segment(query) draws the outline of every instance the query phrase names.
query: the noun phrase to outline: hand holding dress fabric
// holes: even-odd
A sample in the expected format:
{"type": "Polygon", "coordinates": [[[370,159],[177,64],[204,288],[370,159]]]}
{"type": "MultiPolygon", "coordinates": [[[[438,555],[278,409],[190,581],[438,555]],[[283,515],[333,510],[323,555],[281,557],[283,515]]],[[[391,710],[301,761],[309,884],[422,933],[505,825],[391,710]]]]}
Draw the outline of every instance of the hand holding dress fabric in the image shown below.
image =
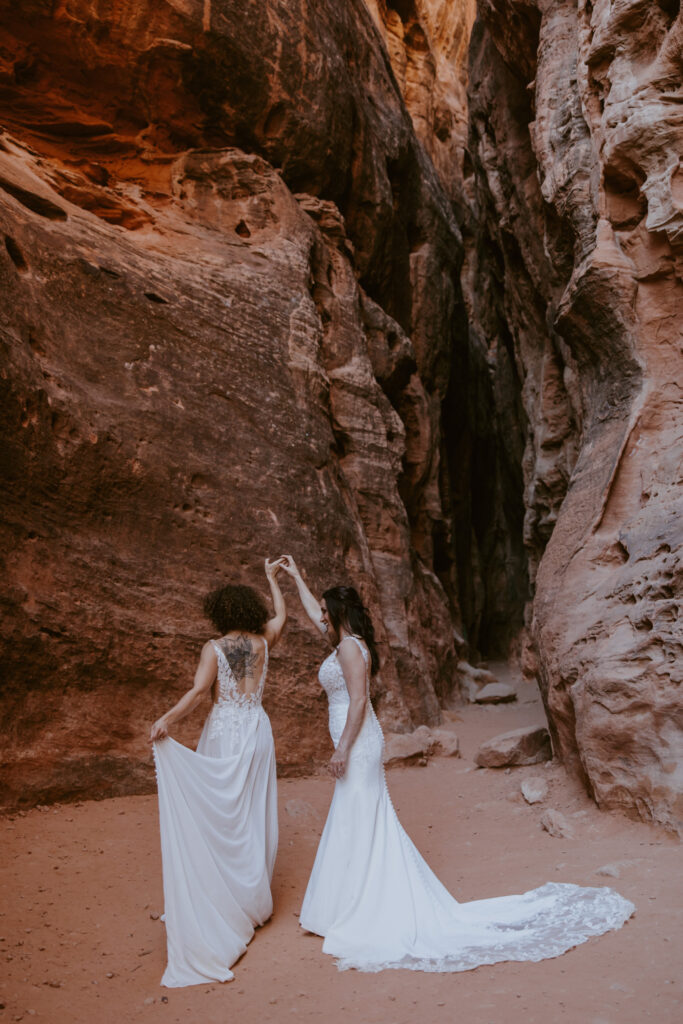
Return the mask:
{"type": "Polygon", "coordinates": [[[208,596],[205,607],[223,636],[205,644],[192,689],[151,728],[153,737],[160,736],[169,726],[189,712],[215,682],[215,698],[195,752],[169,737],[153,744],[158,786],[168,963],[161,982],[164,986],[175,987],[233,979],[231,967],[245,951],[255,929],[272,915],[271,883],[278,837],[275,755],[270,724],[261,702],[267,673],[269,642],[277,642],[286,618],[284,602],[275,578],[277,571],[272,564],[269,579],[276,613],[270,620],[264,603],[252,589],[238,585],[221,588],[208,596]]]}
{"type": "Polygon", "coordinates": [[[155,722],[153,724],[150,731],[150,742],[154,743],[168,736],[168,728],[162,717],[155,722]]]}
{"type": "Polygon", "coordinates": [[[199,663],[196,670],[192,686],[174,706],[154,723],[150,732],[150,741],[154,742],[167,737],[169,727],[190,713],[200,702],[210,689],[216,676],[217,666],[216,656],[211,644],[207,642],[203,647],[199,663]]]}

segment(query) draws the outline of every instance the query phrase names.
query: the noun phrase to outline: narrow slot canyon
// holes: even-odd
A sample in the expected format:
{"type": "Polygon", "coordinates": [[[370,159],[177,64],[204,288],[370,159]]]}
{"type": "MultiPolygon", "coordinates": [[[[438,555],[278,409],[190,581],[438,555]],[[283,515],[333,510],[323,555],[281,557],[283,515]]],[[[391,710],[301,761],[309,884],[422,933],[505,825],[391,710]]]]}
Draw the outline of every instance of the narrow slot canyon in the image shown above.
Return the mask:
{"type": "MultiPolygon", "coordinates": [[[[73,799],[151,793],[155,784],[145,727],[187,684],[208,628],[200,610],[205,592],[228,579],[266,590],[262,559],[291,551],[314,588],[354,581],[373,612],[383,662],[374,702],[385,730],[399,735],[434,726],[465,701],[472,666],[503,661],[541,688],[555,756],[600,806],[680,832],[683,807],[683,711],[681,685],[683,418],[681,412],[683,183],[679,105],[683,23],[675,0],[427,0],[267,1],[256,16],[248,0],[100,5],[88,0],[30,4],[31,16],[3,0],[0,36],[0,199],[2,518],[3,803],[8,809],[73,799]]],[[[291,609],[286,644],[274,654],[268,698],[282,777],[312,775],[326,759],[325,716],[315,676],[319,650],[297,609],[291,609]]],[[[200,719],[191,717],[177,734],[190,740],[200,719]]]]}

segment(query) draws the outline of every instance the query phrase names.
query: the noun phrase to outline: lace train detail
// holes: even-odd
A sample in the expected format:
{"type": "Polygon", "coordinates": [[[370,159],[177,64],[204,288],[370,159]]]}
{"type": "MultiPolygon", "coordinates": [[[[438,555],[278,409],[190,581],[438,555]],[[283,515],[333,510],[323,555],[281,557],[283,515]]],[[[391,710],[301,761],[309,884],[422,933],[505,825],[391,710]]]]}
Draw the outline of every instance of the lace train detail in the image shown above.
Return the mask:
{"type": "MultiPolygon", "coordinates": [[[[622,927],[635,911],[633,904],[608,887],[585,888],[569,883],[548,883],[538,889],[512,899],[525,902],[530,910],[536,900],[543,904],[529,916],[517,923],[492,925],[489,943],[459,947],[456,952],[437,958],[417,958],[409,956],[393,961],[360,960],[350,957],[336,960],[338,970],[354,969],[372,973],[388,969],[406,969],[427,972],[455,973],[505,961],[534,962],[557,957],[591,938],[622,927]]],[[[460,909],[465,912],[469,904],[459,904],[460,909]]]]}

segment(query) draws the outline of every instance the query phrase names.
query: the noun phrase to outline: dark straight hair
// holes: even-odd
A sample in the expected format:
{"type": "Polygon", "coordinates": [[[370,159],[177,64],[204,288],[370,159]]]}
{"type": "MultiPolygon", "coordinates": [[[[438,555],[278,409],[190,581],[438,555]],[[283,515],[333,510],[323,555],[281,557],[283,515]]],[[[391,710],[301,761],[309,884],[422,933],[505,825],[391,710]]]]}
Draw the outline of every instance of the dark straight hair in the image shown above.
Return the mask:
{"type": "Polygon", "coordinates": [[[370,654],[372,675],[376,674],[380,666],[375,640],[374,628],[368,611],[355,588],[347,586],[338,586],[327,589],[322,595],[325,600],[330,620],[336,632],[343,626],[352,634],[357,636],[364,640],[370,654]]]}

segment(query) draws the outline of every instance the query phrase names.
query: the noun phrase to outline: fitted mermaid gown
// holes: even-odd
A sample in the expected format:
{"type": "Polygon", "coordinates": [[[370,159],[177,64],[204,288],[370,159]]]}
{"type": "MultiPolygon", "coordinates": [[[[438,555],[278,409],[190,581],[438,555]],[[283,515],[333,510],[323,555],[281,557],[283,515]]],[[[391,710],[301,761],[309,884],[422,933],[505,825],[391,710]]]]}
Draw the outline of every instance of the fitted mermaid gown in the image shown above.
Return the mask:
{"type": "Polygon", "coordinates": [[[261,705],[269,652],[264,638],[265,658],[257,690],[253,694],[242,693],[220,644],[213,642],[218,662],[218,698],[206,720],[196,752],[168,737],[154,744],[158,788],[168,962],[161,984],[170,988],[233,979],[230,968],[245,951],[256,927],[266,921],[272,913],[271,883],[278,837],[275,759],[271,724],[261,705]]]}
{"type": "MultiPolygon", "coordinates": [[[[571,884],[548,883],[527,893],[458,904],[432,872],[403,829],[392,806],[383,771],[383,735],[368,696],[364,720],[348,760],[345,776],[337,782],[300,915],[302,928],[324,937],[323,951],[338,958],[338,967],[372,971],[399,968],[439,972],[456,972],[502,961],[536,961],[557,956],[593,936],[621,927],[634,912],[634,906],[608,887],[584,888],[571,884]]],[[[336,650],[323,663],[318,677],[328,696],[330,734],[336,747],[342,734],[349,709],[349,696],[336,650]]],[[[366,662],[366,689],[369,695],[368,651],[354,636],[366,662]]]]}

